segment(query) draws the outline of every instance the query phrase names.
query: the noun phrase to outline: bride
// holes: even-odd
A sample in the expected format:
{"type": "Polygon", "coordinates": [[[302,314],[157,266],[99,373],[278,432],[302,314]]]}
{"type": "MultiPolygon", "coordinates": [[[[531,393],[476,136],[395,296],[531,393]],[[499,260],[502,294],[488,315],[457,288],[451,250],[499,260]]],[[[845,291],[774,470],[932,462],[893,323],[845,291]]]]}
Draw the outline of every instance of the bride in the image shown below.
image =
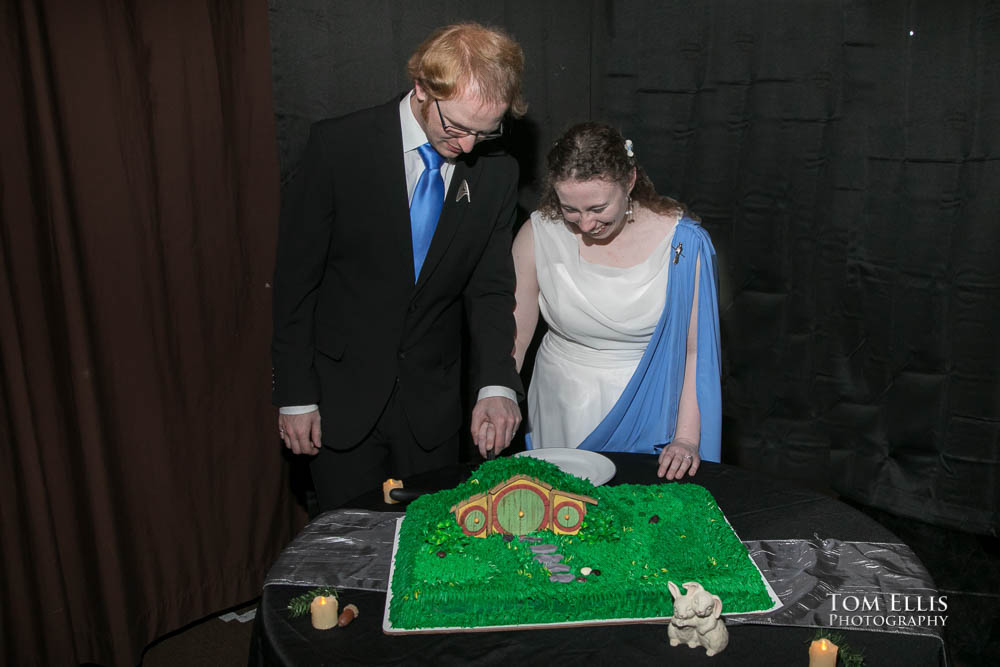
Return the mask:
{"type": "Polygon", "coordinates": [[[599,451],[659,452],[658,476],[673,480],[696,473],[701,460],[719,461],[721,441],[721,414],[718,321],[713,247],[707,233],[676,200],[659,195],[635,158],[632,142],[608,125],[587,123],[571,127],[549,152],[542,202],[517,234],[513,248],[517,285],[515,360],[519,370],[541,313],[549,328],[538,350],[528,393],[528,447],[574,447],[599,451]]]}

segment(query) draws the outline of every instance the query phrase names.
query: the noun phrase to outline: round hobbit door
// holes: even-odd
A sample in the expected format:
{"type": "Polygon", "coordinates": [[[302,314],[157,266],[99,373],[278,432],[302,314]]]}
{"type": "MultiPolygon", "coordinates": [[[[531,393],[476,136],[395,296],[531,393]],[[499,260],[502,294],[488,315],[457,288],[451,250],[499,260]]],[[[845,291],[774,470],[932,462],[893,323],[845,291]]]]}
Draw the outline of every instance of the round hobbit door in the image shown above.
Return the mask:
{"type": "Polygon", "coordinates": [[[498,499],[495,508],[497,522],[503,530],[515,535],[523,535],[538,530],[543,527],[546,517],[546,498],[534,488],[524,486],[507,489],[498,499]]]}
{"type": "Polygon", "coordinates": [[[563,531],[572,531],[576,530],[580,527],[582,516],[579,508],[576,504],[569,502],[564,502],[558,506],[555,515],[555,522],[563,531]]]}
{"type": "Polygon", "coordinates": [[[486,527],[486,515],[482,508],[478,507],[467,508],[462,517],[461,524],[464,532],[468,535],[473,536],[478,535],[484,531],[486,527]]]}

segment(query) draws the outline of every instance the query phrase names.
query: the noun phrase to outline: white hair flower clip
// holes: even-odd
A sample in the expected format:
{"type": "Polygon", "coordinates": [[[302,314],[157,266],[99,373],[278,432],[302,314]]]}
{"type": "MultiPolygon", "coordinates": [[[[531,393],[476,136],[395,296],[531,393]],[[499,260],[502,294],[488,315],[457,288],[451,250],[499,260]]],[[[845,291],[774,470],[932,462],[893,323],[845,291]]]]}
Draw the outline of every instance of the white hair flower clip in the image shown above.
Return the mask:
{"type": "Polygon", "coordinates": [[[631,139],[627,139],[625,142],[625,147],[627,155],[630,159],[634,157],[633,147],[633,143],[631,139]]]}

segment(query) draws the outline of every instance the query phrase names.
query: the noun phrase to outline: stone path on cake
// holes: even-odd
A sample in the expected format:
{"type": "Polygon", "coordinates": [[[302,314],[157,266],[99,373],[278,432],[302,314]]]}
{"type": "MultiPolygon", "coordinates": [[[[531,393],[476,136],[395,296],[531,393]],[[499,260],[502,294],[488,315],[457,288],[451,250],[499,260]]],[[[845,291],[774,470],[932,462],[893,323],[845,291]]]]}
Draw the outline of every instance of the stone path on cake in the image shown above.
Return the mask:
{"type": "Polygon", "coordinates": [[[570,566],[562,562],[563,554],[556,553],[557,545],[543,543],[542,538],[530,536],[520,536],[520,541],[530,544],[529,549],[534,555],[534,559],[545,567],[551,572],[550,581],[560,583],[568,583],[573,581],[577,578],[570,572],[570,566]]]}

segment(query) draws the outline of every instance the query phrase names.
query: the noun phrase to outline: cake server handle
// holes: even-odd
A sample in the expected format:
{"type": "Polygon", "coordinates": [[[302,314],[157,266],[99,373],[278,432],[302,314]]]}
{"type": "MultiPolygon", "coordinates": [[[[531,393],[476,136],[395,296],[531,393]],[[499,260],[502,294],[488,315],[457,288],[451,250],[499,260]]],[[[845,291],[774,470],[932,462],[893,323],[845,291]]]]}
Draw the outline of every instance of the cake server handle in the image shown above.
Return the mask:
{"type": "Polygon", "coordinates": [[[389,491],[389,497],[400,502],[408,502],[428,492],[424,490],[411,489],[405,488],[394,488],[389,491]]]}

